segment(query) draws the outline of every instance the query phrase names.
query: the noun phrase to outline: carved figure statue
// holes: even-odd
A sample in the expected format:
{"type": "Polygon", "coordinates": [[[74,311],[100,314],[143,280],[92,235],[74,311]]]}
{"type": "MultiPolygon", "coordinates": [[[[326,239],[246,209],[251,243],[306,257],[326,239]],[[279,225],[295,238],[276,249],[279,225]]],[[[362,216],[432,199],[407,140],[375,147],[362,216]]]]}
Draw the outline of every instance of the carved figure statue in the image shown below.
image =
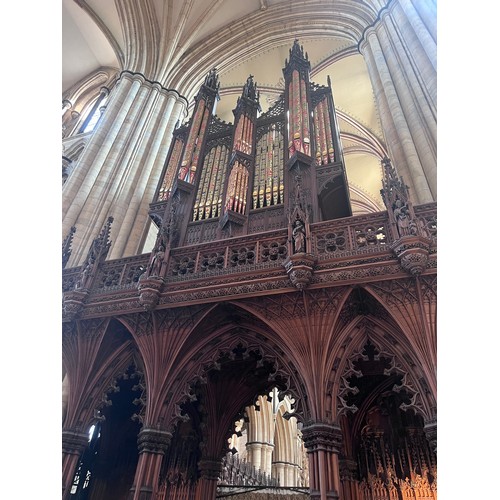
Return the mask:
{"type": "Polygon", "coordinates": [[[255,86],[253,80],[253,75],[250,75],[247,79],[243,91],[243,95],[246,97],[254,99],[255,97],[255,86]]]}
{"type": "Polygon", "coordinates": [[[400,237],[409,234],[410,219],[409,216],[408,209],[407,205],[403,203],[400,199],[397,199],[395,203],[394,214],[397,226],[398,232],[400,237]]]}
{"type": "Polygon", "coordinates": [[[163,261],[165,254],[165,248],[161,244],[151,261],[148,271],[148,276],[159,276],[162,268],[163,261]]]}
{"type": "Polygon", "coordinates": [[[212,88],[216,88],[217,86],[217,72],[216,68],[212,68],[214,69],[211,69],[206,77],[205,81],[205,85],[212,88]]]}
{"type": "Polygon", "coordinates": [[[75,287],[76,288],[85,288],[87,285],[90,278],[91,277],[95,262],[95,257],[92,256],[94,255],[91,255],[86,263],[81,275],[80,279],[76,282],[75,287]]]}
{"type": "Polygon", "coordinates": [[[294,226],[292,232],[293,243],[294,247],[294,253],[306,252],[305,243],[305,229],[303,221],[300,219],[295,219],[294,226]]]}

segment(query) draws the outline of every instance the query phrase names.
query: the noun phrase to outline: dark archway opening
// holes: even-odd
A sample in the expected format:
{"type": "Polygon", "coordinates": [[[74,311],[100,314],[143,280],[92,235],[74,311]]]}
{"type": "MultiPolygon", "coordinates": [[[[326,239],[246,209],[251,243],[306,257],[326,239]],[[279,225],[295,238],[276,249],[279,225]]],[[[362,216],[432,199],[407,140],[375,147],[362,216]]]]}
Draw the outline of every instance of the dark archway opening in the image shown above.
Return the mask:
{"type": "Polygon", "coordinates": [[[344,394],[346,406],[356,411],[344,413],[341,418],[341,424],[344,437],[344,445],[340,458],[342,479],[355,480],[358,484],[361,500],[375,497],[381,500],[405,499],[407,498],[427,500],[435,498],[436,488],[436,457],[425,436],[423,418],[412,408],[415,391],[407,384],[406,377],[401,371],[394,368],[394,359],[380,352],[369,340],[358,358],[353,361],[351,374],[345,379],[350,390],[344,394]]]}
{"type": "Polygon", "coordinates": [[[140,390],[138,386],[138,373],[132,365],[116,383],[117,390],[109,395],[108,400],[112,403],[101,410],[101,414],[104,418],[95,424],[89,444],[78,466],[70,498],[77,500],[126,500],[133,483],[134,476],[138,460],[137,438],[140,428],[140,423],[134,417],[139,410],[135,403],[140,394],[140,390]]]}

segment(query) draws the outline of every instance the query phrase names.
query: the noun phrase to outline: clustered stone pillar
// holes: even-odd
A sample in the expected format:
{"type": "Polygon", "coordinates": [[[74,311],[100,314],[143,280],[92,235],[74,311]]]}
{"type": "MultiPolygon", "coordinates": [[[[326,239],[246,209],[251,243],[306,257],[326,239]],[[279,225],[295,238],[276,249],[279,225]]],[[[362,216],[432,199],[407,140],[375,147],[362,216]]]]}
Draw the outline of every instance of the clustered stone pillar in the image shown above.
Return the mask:
{"type": "Polygon", "coordinates": [[[78,463],[89,442],[89,437],[88,433],[83,433],[76,430],[68,429],[62,431],[62,500],[69,498],[72,484],[78,463]]]}
{"type": "Polygon", "coordinates": [[[246,442],[247,457],[247,461],[253,465],[257,469],[261,469],[262,449],[262,442],[246,442]]]}
{"type": "Polygon", "coordinates": [[[77,163],[63,187],[63,235],[73,226],[77,227],[69,266],[73,267],[81,264],[91,243],[110,214],[114,217],[112,244],[109,255],[111,259],[139,253],[149,225],[148,208],[152,201],[167,154],[173,130],[186,109],[186,100],[174,91],[163,88],[159,83],[147,81],[142,75],[124,71],[109,96],[106,110],[77,163]]]}
{"type": "Polygon", "coordinates": [[[157,429],[149,428],[143,428],[140,432],[138,438],[138,443],[139,457],[134,480],[134,484],[130,491],[129,500],[151,500],[157,492],[162,460],[172,437],[171,433],[157,429]]]}
{"type": "Polygon", "coordinates": [[[361,500],[358,486],[359,484],[357,477],[358,471],[358,463],[354,460],[344,459],[339,461],[341,485],[341,491],[340,489],[341,498],[345,498],[351,500],[361,500]]]}
{"type": "Polygon", "coordinates": [[[359,45],[360,50],[365,59],[379,110],[386,141],[391,157],[398,172],[409,186],[414,203],[419,204],[435,201],[437,186],[437,147],[436,42],[433,27],[426,24],[410,0],[393,0],[388,7],[383,9],[377,22],[365,31],[364,36],[359,45]]]}
{"type": "Polygon", "coordinates": [[[313,500],[328,500],[339,499],[340,483],[338,454],[339,454],[342,437],[341,430],[338,425],[317,422],[308,425],[302,429],[304,443],[309,457],[309,476],[310,498],[313,500]]]}
{"type": "Polygon", "coordinates": [[[299,482],[300,470],[298,465],[290,463],[280,461],[276,461],[272,463],[272,476],[278,478],[280,486],[298,486],[299,482]]]}
{"type": "Polygon", "coordinates": [[[205,458],[200,460],[198,466],[200,473],[200,478],[199,478],[196,491],[195,500],[204,500],[216,498],[217,484],[221,470],[221,462],[220,458],[205,458]]]}
{"type": "Polygon", "coordinates": [[[253,465],[257,469],[262,471],[271,476],[273,461],[272,463],[272,459],[274,448],[274,444],[266,442],[251,442],[246,444],[247,454],[247,461],[253,465]]]}

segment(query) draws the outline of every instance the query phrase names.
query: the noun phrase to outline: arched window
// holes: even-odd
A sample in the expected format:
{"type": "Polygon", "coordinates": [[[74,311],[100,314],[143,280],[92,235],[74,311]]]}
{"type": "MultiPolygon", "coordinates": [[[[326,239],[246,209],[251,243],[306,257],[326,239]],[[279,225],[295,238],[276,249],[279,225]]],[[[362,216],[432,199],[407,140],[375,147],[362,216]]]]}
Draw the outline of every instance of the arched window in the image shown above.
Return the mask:
{"type": "Polygon", "coordinates": [[[95,102],[87,116],[83,122],[80,128],[79,133],[85,133],[93,131],[99,120],[105,108],[109,94],[109,90],[105,87],[102,87],[99,96],[95,102]]]}

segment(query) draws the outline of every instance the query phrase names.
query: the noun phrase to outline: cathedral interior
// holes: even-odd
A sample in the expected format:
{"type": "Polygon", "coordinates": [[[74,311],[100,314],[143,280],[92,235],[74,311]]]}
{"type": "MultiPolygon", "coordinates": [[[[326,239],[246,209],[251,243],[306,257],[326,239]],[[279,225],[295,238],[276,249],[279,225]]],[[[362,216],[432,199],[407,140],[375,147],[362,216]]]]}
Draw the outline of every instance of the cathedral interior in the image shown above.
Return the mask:
{"type": "Polygon", "coordinates": [[[437,8],[435,0],[249,0],[243,3],[227,0],[62,0],[62,499],[67,500],[175,500],[250,499],[437,500],[437,8]]]}

